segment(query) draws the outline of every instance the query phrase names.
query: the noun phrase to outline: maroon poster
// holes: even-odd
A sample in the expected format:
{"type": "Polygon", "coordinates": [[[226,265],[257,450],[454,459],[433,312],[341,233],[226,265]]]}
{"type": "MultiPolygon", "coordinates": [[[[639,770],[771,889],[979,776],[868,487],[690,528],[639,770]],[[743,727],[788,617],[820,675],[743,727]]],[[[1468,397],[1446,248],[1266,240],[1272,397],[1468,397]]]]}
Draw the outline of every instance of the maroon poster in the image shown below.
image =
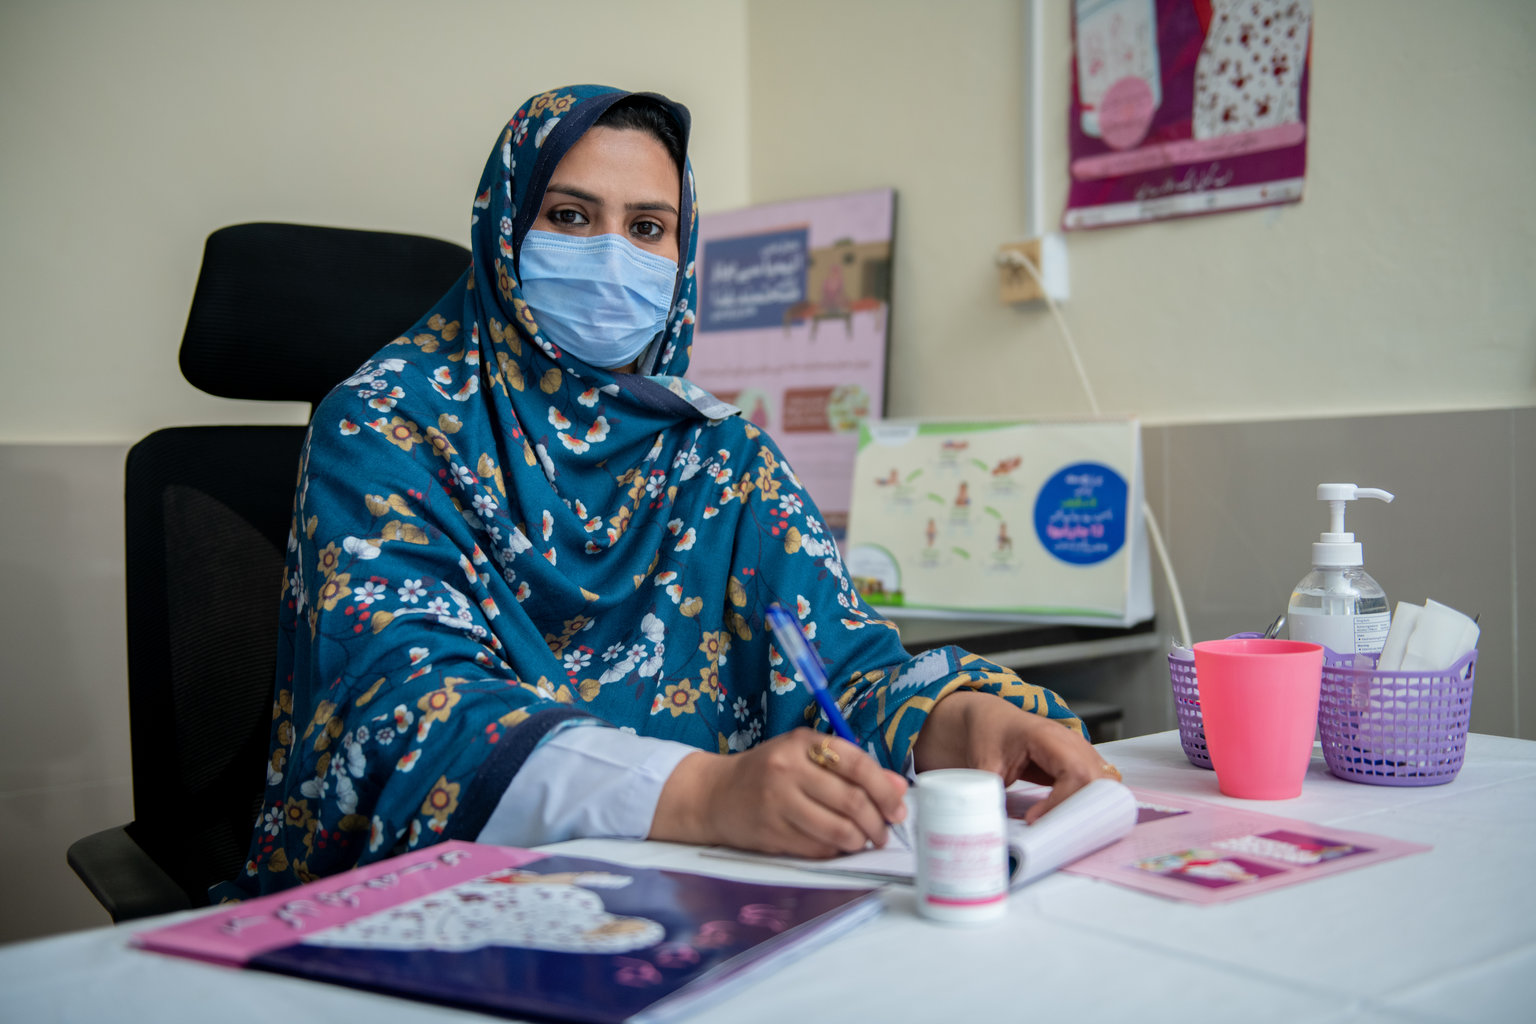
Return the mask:
{"type": "Polygon", "coordinates": [[[1063,226],[1068,230],[1120,225],[1300,201],[1305,177],[1311,0],[1075,0],[1073,82],[1069,122],[1070,186],[1063,226]]]}

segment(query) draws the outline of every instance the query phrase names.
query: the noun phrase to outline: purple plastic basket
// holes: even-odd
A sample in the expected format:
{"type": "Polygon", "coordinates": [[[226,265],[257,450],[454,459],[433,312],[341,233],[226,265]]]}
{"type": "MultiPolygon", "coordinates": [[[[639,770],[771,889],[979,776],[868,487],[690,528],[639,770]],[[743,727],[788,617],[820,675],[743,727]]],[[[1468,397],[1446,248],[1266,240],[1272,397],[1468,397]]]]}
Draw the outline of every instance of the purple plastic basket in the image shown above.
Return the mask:
{"type": "Polygon", "coordinates": [[[1324,664],[1319,710],[1319,728],[1325,759],[1331,774],[1348,781],[1387,786],[1428,786],[1452,782],[1463,764],[1472,703],[1476,657],[1475,649],[1444,672],[1391,672],[1324,664]]]}
{"type": "MultiPolygon", "coordinates": [[[[1188,760],[1197,767],[1213,769],[1206,743],[1200,707],[1195,663],[1191,652],[1189,657],[1181,658],[1172,653],[1168,656],[1170,676],[1181,744],[1188,760]]],[[[1263,634],[1256,632],[1235,633],[1231,638],[1259,638],[1263,634]]]]}
{"type": "Polygon", "coordinates": [[[1197,767],[1211,769],[1212,765],[1206,745],[1199,702],[1195,663],[1192,657],[1183,659],[1170,652],[1168,659],[1170,676],[1181,744],[1188,760],[1197,767]]]}

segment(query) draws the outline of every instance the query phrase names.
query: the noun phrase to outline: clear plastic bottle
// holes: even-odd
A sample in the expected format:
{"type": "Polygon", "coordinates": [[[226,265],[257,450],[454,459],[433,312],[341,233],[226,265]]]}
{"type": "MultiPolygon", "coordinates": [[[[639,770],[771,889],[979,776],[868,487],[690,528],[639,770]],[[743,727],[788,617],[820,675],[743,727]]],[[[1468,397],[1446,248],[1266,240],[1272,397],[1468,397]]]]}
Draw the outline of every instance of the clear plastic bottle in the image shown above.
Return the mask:
{"type": "Polygon", "coordinates": [[[1330,509],[1330,527],[1313,546],[1313,569],[1294,588],[1287,609],[1288,636],[1292,639],[1321,644],[1337,654],[1379,653],[1386,641],[1391,621],[1390,605],[1382,587],[1363,568],[1363,547],[1344,527],[1345,503],[1364,497],[1391,502],[1394,496],[1386,491],[1358,487],[1353,484],[1322,484],[1317,487],[1317,499],[1328,502],[1330,509]]]}

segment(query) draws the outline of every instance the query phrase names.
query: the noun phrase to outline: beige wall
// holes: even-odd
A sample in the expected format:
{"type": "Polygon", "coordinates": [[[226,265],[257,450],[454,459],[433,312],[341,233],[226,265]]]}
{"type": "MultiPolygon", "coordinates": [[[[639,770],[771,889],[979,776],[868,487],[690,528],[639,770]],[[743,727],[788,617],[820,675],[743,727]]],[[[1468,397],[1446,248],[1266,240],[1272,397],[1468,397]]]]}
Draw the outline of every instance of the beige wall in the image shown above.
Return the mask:
{"type": "MultiPolygon", "coordinates": [[[[1531,107],[1536,98],[1536,5],[1527,0],[1316,0],[1306,196],[1301,205],[1068,235],[1071,300],[1064,308],[1102,407],[1160,423],[1536,405],[1536,133],[1531,107]]],[[[749,3],[751,182],[755,202],[882,185],[898,189],[890,412],[900,415],[1077,413],[1087,409],[1059,334],[1044,308],[1000,306],[992,260],[998,244],[1017,238],[1025,226],[1023,72],[1025,0],[779,0],[749,3]]],[[[1055,225],[1064,206],[1070,24],[1068,0],[1042,0],[1045,12],[1046,217],[1055,225]]]]}
{"type": "Polygon", "coordinates": [[[0,10],[0,305],[6,337],[0,348],[0,443],[122,441],[171,423],[303,421],[302,408],[225,401],[201,394],[181,379],[175,360],[205,235],[219,226],[249,220],[288,220],[423,233],[466,243],[474,186],[500,127],[526,97],[554,85],[593,81],[664,92],[690,105],[698,125],[693,152],[703,202],[721,209],[746,204],[745,0],[560,0],[122,0],[8,0],[0,10]]]}
{"type": "MultiPolygon", "coordinates": [[[[1078,412],[1085,408],[1057,329],[1042,308],[999,305],[991,257],[1024,229],[1024,0],[695,0],[445,1],[19,0],[0,12],[1,301],[9,339],[0,349],[0,442],[125,441],[166,423],[297,418],[298,410],[213,400],[182,382],[173,363],[203,237],[218,225],[255,218],[403,229],[463,241],[469,194],[498,125],[528,93],[559,82],[596,79],[658,88],[687,102],[696,113],[695,160],[706,209],[885,184],[899,189],[891,411],[901,414],[1078,412]]],[[[1065,308],[1102,406],[1152,423],[1530,405],[1536,398],[1536,202],[1527,185],[1536,154],[1529,105],[1536,96],[1536,5],[1524,0],[1317,0],[1307,198],[1297,206],[1068,236],[1072,298],[1065,308]]],[[[1043,0],[1046,32],[1046,211],[1054,223],[1065,193],[1064,146],[1069,26],[1067,0],[1043,0]]]]}

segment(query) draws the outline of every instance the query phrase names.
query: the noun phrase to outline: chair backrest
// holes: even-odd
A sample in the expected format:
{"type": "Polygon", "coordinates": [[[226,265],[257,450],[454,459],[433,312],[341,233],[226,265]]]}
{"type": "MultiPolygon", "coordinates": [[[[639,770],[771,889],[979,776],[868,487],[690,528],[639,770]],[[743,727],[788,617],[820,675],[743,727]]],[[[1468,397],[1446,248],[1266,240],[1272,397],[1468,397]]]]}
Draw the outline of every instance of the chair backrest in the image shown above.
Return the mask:
{"type": "MultiPolygon", "coordinates": [[[[132,448],[126,464],[126,555],[131,742],[135,819],[127,831],[187,892],[194,905],[205,901],[208,885],[234,877],[243,864],[262,795],[275,667],[276,619],[303,426],[198,426],[158,430],[132,448]]],[[[413,324],[467,269],[470,254],[461,246],[420,236],[287,224],[245,224],[222,229],[209,237],[181,348],[182,372],[202,390],[225,397],[316,402],[376,351],[413,324]]]]}
{"type": "Polygon", "coordinates": [[[188,382],[210,394],[237,399],[318,401],[368,357],[422,316],[469,267],[470,251],[454,243],[410,234],[275,223],[251,223],[222,228],[208,237],[180,352],[180,366],[188,382]]]}

